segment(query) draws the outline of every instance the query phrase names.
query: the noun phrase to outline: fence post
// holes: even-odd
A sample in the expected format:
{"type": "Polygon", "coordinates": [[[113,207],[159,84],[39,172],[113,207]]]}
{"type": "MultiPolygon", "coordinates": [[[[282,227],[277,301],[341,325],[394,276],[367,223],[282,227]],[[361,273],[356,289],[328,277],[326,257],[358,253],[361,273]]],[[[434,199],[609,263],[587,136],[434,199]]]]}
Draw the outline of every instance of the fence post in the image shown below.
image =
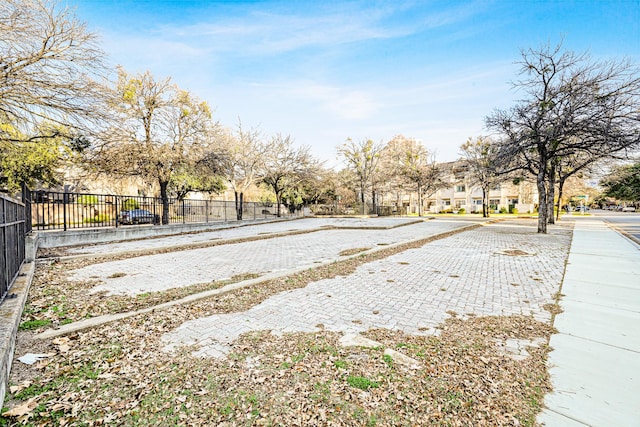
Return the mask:
{"type": "Polygon", "coordinates": [[[187,223],[186,222],[186,216],[185,205],[185,201],[183,198],[181,201],[182,208],[183,224],[187,223]]]}
{"type": "Polygon", "coordinates": [[[208,223],[208,219],[209,201],[207,200],[205,200],[205,223],[208,223]]]}
{"type": "Polygon", "coordinates": [[[65,232],[67,229],[67,207],[68,197],[68,193],[65,191],[63,194],[63,228],[65,232]]]}

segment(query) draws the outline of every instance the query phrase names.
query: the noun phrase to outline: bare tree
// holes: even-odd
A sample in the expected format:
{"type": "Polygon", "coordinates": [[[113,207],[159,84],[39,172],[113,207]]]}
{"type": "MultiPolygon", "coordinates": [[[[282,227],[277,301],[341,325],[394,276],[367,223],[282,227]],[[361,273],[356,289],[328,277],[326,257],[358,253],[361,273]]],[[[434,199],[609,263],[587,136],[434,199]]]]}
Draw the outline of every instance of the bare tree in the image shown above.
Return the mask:
{"type": "Polygon", "coordinates": [[[382,143],[376,143],[369,139],[356,142],[349,137],[344,144],[338,148],[338,154],[342,156],[346,161],[348,167],[356,174],[358,181],[360,200],[362,204],[362,213],[365,214],[365,194],[370,188],[373,207],[374,211],[376,204],[376,193],[378,178],[380,154],[383,148],[382,143]]]}
{"type": "Polygon", "coordinates": [[[0,138],[12,141],[28,140],[33,141],[49,137],[58,137],[64,130],[76,133],[86,133],[95,128],[97,119],[102,115],[103,94],[102,86],[94,80],[104,73],[103,53],[96,43],[96,38],[69,10],[54,0],[3,0],[0,4],[0,123],[8,123],[19,132],[13,135],[2,133],[0,138]],[[47,122],[54,126],[41,126],[47,122]]]}
{"type": "Polygon", "coordinates": [[[112,107],[120,123],[103,134],[104,143],[97,152],[94,162],[101,171],[118,175],[141,177],[149,182],[158,184],[163,205],[162,223],[167,224],[169,220],[169,186],[173,172],[182,171],[193,166],[195,161],[206,147],[212,126],[211,112],[207,104],[196,99],[189,92],[181,90],[168,79],[155,80],[149,71],[133,76],[120,69],[112,107]]]}
{"type": "Polygon", "coordinates": [[[382,163],[387,165],[388,176],[395,176],[418,195],[418,215],[423,216],[423,198],[430,196],[443,186],[442,176],[443,174],[442,170],[435,160],[434,156],[419,141],[399,135],[393,138],[387,145],[382,156],[387,158],[382,163]]]}
{"type": "Polygon", "coordinates": [[[260,173],[263,168],[267,147],[261,139],[260,134],[256,129],[244,130],[240,122],[235,132],[225,129],[215,137],[216,146],[207,149],[201,163],[211,172],[224,176],[234,190],[236,217],[238,221],[242,220],[243,212],[244,193],[252,185],[256,184],[261,178],[260,173]]]}
{"type": "Polygon", "coordinates": [[[287,189],[294,187],[300,182],[305,180],[314,175],[319,168],[319,164],[311,155],[307,146],[296,148],[293,145],[293,141],[290,136],[283,136],[279,134],[272,138],[266,151],[262,181],[270,187],[276,195],[277,211],[277,216],[281,217],[281,206],[283,194],[287,189]]]}
{"type": "Polygon", "coordinates": [[[481,188],[482,192],[483,217],[489,217],[489,194],[491,187],[498,183],[499,179],[498,153],[499,149],[498,145],[488,137],[480,136],[475,139],[469,138],[460,148],[467,165],[470,176],[481,188]]]}
{"type": "Polygon", "coordinates": [[[487,126],[505,135],[507,143],[502,145],[507,155],[536,178],[539,197],[538,233],[547,233],[547,222],[553,221],[554,190],[557,176],[557,160],[576,155],[599,158],[615,155],[624,155],[626,151],[640,145],[640,72],[627,61],[592,62],[586,54],[578,55],[572,52],[563,52],[559,44],[556,48],[545,46],[537,50],[530,49],[522,52],[521,73],[526,78],[515,83],[515,87],[524,91],[527,97],[508,111],[497,111],[485,119],[487,126]]]}

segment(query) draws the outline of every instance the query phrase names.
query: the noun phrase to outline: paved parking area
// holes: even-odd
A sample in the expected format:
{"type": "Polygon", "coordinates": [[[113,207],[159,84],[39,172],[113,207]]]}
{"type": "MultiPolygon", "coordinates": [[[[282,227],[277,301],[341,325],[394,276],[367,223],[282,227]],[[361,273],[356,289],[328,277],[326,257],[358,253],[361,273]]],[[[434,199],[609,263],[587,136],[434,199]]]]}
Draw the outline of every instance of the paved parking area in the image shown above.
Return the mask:
{"type": "MultiPolygon", "coordinates": [[[[409,250],[390,257],[363,265],[350,275],[314,282],[304,288],[278,294],[245,312],[217,315],[189,321],[163,337],[167,351],[182,345],[197,345],[199,355],[219,357],[227,353],[230,345],[241,333],[258,330],[270,330],[275,333],[316,331],[320,329],[350,333],[376,328],[398,329],[411,334],[434,334],[434,328],[454,312],[460,315],[531,315],[542,321],[550,321],[551,314],[543,308],[545,304],[553,303],[561,282],[571,237],[570,228],[552,227],[549,235],[537,235],[534,221],[520,220],[493,224],[429,243],[420,248],[409,250]]],[[[326,241],[335,246],[341,240],[355,239],[363,246],[407,232],[415,237],[420,226],[392,230],[386,237],[378,231],[374,240],[363,230],[348,234],[344,231],[314,235],[313,245],[321,245],[326,241]]],[[[423,227],[444,226],[448,223],[428,222],[423,227]]],[[[252,264],[251,254],[245,264],[252,264]]]]}
{"type": "Polygon", "coordinates": [[[227,223],[211,224],[211,228],[220,227],[219,229],[204,232],[190,233],[147,239],[117,242],[102,244],[78,246],[66,249],[69,254],[88,254],[101,255],[122,252],[145,250],[201,243],[217,240],[235,239],[256,236],[318,229],[332,227],[354,227],[358,228],[373,227],[381,229],[398,227],[420,221],[418,218],[396,217],[386,218],[307,218],[269,222],[245,225],[234,223],[227,223]]]}
{"type": "MultiPolygon", "coordinates": [[[[216,235],[233,236],[260,236],[269,231],[310,229],[318,231],[273,238],[144,256],[90,265],[72,272],[71,280],[96,280],[100,283],[93,288],[93,292],[105,291],[109,294],[132,295],[228,279],[235,275],[246,273],[265,274],[316,266],[321,263],[339,259],[342,251],[358,248],[374,248],[431,236],[469,225],[469,221],[436,220],[416,222],[395,228],[374,229],[370,228],[316,230],[331,221],[308,219],[290,222],[284,222],[219,231],[216,235]]],[[[332,221],[344,227],[366,227],[395,226],[408,223],[406,219],[389,220],[369,219],[340,219],[332,221]]],[[[173,238],[151,239],[138,244],[152,244],[157,248],[184,240],[182,235],[173,238]]],[[[124,242],[112,246],[114,251],[123,247],[124,242]]]]}

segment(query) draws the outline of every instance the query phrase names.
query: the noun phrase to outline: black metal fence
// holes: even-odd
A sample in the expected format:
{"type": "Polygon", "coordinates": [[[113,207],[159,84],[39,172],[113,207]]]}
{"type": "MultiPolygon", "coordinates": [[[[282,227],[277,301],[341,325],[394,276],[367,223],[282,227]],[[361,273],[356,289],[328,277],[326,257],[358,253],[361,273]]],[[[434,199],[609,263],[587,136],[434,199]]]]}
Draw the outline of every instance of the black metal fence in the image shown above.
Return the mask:
{"type": "MultiPolygon", "coordinates": [[[[163,204],[161,199],[155,197],[111,195],[84,193],[56,192],[38,190],[29,192],[31,207],[31,215],[33,227],[38,230],[59,229],[67,230],[72,229],[102,227],[119,227],[124,225],[153,224],[160,223],[163,216],[163,204]]],[[[237,219],[235,202],[229,201],[179,199],[170,199],[167,214],[169,224],[201,223],[235,221],[237,219]]],[[[247,202],[243,204],[243,220],[252,220],[277,217],[277,209],[274,204],[247,202]]],[[[300,216],[301,212],[292,213],[285,207],[281,205],[281,216],[300,216]]]]}
{"type": "Polygon", "coordinates": [[[27,232],[25,209],[25,204],[21,202],[0,194],[0,298],[0,302],[4,299],[12,283],[17,276],[25,258],[25,236],[27,232]]]}

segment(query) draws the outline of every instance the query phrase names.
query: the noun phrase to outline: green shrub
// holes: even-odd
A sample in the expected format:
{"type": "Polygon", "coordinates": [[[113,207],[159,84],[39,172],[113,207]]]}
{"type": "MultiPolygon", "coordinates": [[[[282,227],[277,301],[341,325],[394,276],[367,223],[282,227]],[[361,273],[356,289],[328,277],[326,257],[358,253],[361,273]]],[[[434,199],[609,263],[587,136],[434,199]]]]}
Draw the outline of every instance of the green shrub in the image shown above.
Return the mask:
{"type": "Polygon", "coordinates": [[[129,198],[130,199],[126,199],[123,201],[122,210],[130,210],[139,209],[139,204],[137,200],[129,198]]]}
{"type": "Polygon", "coordinates": [[[508,213],[507,208],[503,207],[501,207],[499,211],[500,214],[504,214],[508,213]]]}
{"type": "Polygon", "coordinates": [[[466,212],[465,208],[461,208],[458,210],[458,214],[465,214],[466,212]]]}
{"type": "Polygon", "coordinates": [[[99,214],[94,217],[90,218],[86,218],[82,221],[85,223],[103,223],[108,222],[110,221],[110,217],[106,214],[99,214]]]}
{"type": "Polygon", "coordinates": [[[98,197],[94,195],[80,195],[77,199],[77,203],[84,206],[92,206],[98,204],[98,197]]]}
{"type": "Polygon", "coordinates": [[[510,213],[513,214],[518,214],[519,212],[517,208],[516,207],[512,207],[510,210],[510,213]]]}

